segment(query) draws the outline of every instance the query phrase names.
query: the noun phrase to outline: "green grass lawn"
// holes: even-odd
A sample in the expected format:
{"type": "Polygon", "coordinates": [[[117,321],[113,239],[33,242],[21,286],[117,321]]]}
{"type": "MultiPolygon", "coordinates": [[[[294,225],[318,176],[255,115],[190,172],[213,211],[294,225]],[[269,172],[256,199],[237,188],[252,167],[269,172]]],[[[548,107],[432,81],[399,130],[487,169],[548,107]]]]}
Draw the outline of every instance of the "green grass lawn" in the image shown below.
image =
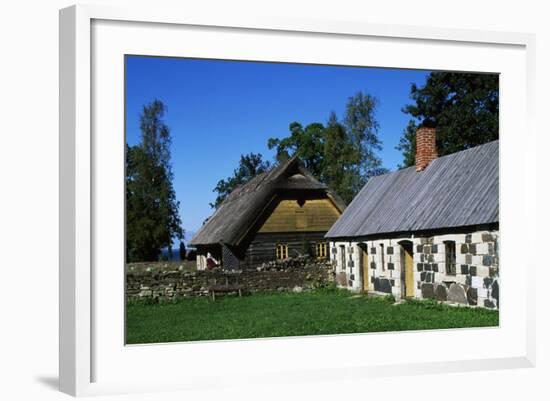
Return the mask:
{"type": "Polygon", "coordinates": [[[184,299],[176,303],[152,304],[136,302],[127,304],[127,344],[182,341],[231,339],[370,332],[498,326],[499,320],[498,312],[478,308],[456,307],[425,301],[409,301],[396,305],[390,300],[377,297],[355,296],[344,290],[319,290],[301,293],[259,293],[240,298],[232,296],[218,297],[214,303],[209,297],[184,299]]]}

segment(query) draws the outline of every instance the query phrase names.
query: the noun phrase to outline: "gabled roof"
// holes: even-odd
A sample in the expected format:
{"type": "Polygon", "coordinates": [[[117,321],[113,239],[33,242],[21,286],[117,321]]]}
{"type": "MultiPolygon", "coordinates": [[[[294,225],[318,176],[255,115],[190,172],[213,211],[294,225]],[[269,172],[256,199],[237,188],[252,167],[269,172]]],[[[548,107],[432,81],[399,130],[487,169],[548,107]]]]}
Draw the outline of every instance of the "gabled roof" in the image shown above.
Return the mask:
{"type": "Polygon", "coordinates": [[[418,172],[414,166],[370,179],[325,236],[329,238],[340,238],[376,235],[400,232],[409,232],[495,223],[499,222],[499,140],[438,158],[431,162],[425,170],[418,172]]]}
{"type": "Polygon", "coordinates": [[[346,206],[339,197],[311,175],[298,158],[295,157],[277,165],[268,171],[257,176],[247,183],[234,189],[194,236],[190,242],[191,245],[202,245],[220,243],[231,245],[237,245],[262,212],[269,204],[278,192],[286,190],[293,190],[325,192],[342,212],[346,206]]]}

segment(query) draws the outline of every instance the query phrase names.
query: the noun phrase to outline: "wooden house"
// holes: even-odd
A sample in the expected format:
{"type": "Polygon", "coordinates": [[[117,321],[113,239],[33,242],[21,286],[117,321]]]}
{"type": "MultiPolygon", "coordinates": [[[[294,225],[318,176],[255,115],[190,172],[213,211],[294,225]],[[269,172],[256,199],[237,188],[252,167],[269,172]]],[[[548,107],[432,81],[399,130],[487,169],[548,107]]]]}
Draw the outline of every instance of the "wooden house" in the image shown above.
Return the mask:
{"type": "Polygon", "coordinates": [[[437,157],[435,129],[419,128],[416,135],[417,144],[416,165],[371,179],[353,200],[339,219],[327,233],[326,238],[331,241],[331,256],[336,265],[337,279],[340,286],[356,291],[366,291],[392,295],[397,298],[430,298],[475,306],[499,307],[499,142],[495,141],[442,157],[437,157]]]}
{"type": "Polygon", "coordinates": [[[204,269],[219,265],[226,269],[253,269],[268,261],[281,260],[305,254],[320,258],[328,258],[329,254],[327,241],[323,236],[340,216],[345,207],[343,201],[334,193],[310,174],[298,158],[291,158],[232,191],[224,201],[193,237],[190,244],[197,248],[197,269],[204,269]]]}

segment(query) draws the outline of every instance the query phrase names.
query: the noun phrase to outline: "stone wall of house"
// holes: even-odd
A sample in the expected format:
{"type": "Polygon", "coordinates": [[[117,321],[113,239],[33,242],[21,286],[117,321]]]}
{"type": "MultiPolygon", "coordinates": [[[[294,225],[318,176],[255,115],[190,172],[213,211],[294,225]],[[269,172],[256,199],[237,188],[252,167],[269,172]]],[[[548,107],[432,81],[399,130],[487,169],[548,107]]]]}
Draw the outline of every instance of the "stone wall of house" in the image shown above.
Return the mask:
{"type": "Polygon", "coordinates": [[[344,242],[331,242],[331,256],[336,266],[336,281],[339,286],[347,288],[353,291],[361,291],[365,290],[376,293],[393,295],[397,298],[401,298],[401,257],[399,244],[394,240],[376,240],[378,241],[344,242]],[[368,276],[364,278],[363,259],[362,254],[365,249],[368,254],[368,276]],[[364,282],[365,278],[367,282],[365,286],[364,282]]]}
{"type": "Polygon", "coordinates": [[[413,256],[414,297],[421,299],[432,298],[437,300],[473,306],[480,306],[491,308],[499,308],[499,268],[498,251],[499,235],[498,231],[477,231],[472,233],[439,235],[420,237],[407,237],[369,241],[331,242],[331,257],[336,267],[336,281],[340,287],[346,287],[353,291],[361,291],[366,289],[371,292],[383,294],[391,294],[397,298],[404,296],[404,254],[403,241],[411,241],[413,256]],[[446,263],[446,242],[454,246],[456,261],[453,265],[446,263]],[[365,249],[368,254],[368,277],[364,277],[363,260],[362,253],[365,249]]]}
{"type": "Polygon", "coordinates": [[[296,258],[280,262],[267,263],[256,270],[231,271],[218,269],[194,271],[160,270],[153,266],[144,269],[132,270],[131,265],[127,266],[126,279],[126,295],[128,300],[147,299],[158,301],[173,301],[181,298],[203,296],[208,295],[208,288],[214,285],[218,286],[239,284],[245,292],[302,290],[327,286],[334,282],[334,268],[331,261],[319,261],[309,258],[296,258]]]}
{"type": "Polygon", "coordinates": [[[416,293],[423,298],[434,298],[438,300],[492,308],[499,308],[499,288],[498,231],[482,231],[468,234],[438,236],[421,239],[423,243],[417,244],[414,261],[416,270],[415,277],[419,285],[416,293]],[[445,256],[445,241],[454,241],[456,245],[456,263],[454,275],[446,271],[445,256]]]}

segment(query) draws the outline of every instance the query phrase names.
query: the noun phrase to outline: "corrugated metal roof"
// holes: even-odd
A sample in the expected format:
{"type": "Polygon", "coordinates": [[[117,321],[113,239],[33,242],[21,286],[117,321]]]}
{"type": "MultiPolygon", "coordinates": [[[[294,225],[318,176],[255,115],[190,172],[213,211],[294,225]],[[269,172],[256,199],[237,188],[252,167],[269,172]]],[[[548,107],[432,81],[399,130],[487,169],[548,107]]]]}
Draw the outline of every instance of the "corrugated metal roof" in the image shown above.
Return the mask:
{"type": "Polygon", "coordinates": [[[233,190],[218,208],[193,237],[190,243],[192,245],[203,245],[221,243],[232,245],[237,245],[249,228],[256,220],[258,216],[274,198],[279,191],[298,191],[305,194],[312,191],[316,193],[320,192],[330,195],[340,209],[344,211],[345,205],[338,196],[311,175],[298,158],[294,157],[255,177],[247,183],[233,190]]]}
{"type": "Polygon", "coordinates": [[[375,235],[398,232],[406,232],[496,223],[499,219],[499,140],[439,158],[430,163],[425,170],[418,172],[414,166],[391,173],[375,177],[366,184],[325,236],[329,238],[339,238],[375,235]]]}

